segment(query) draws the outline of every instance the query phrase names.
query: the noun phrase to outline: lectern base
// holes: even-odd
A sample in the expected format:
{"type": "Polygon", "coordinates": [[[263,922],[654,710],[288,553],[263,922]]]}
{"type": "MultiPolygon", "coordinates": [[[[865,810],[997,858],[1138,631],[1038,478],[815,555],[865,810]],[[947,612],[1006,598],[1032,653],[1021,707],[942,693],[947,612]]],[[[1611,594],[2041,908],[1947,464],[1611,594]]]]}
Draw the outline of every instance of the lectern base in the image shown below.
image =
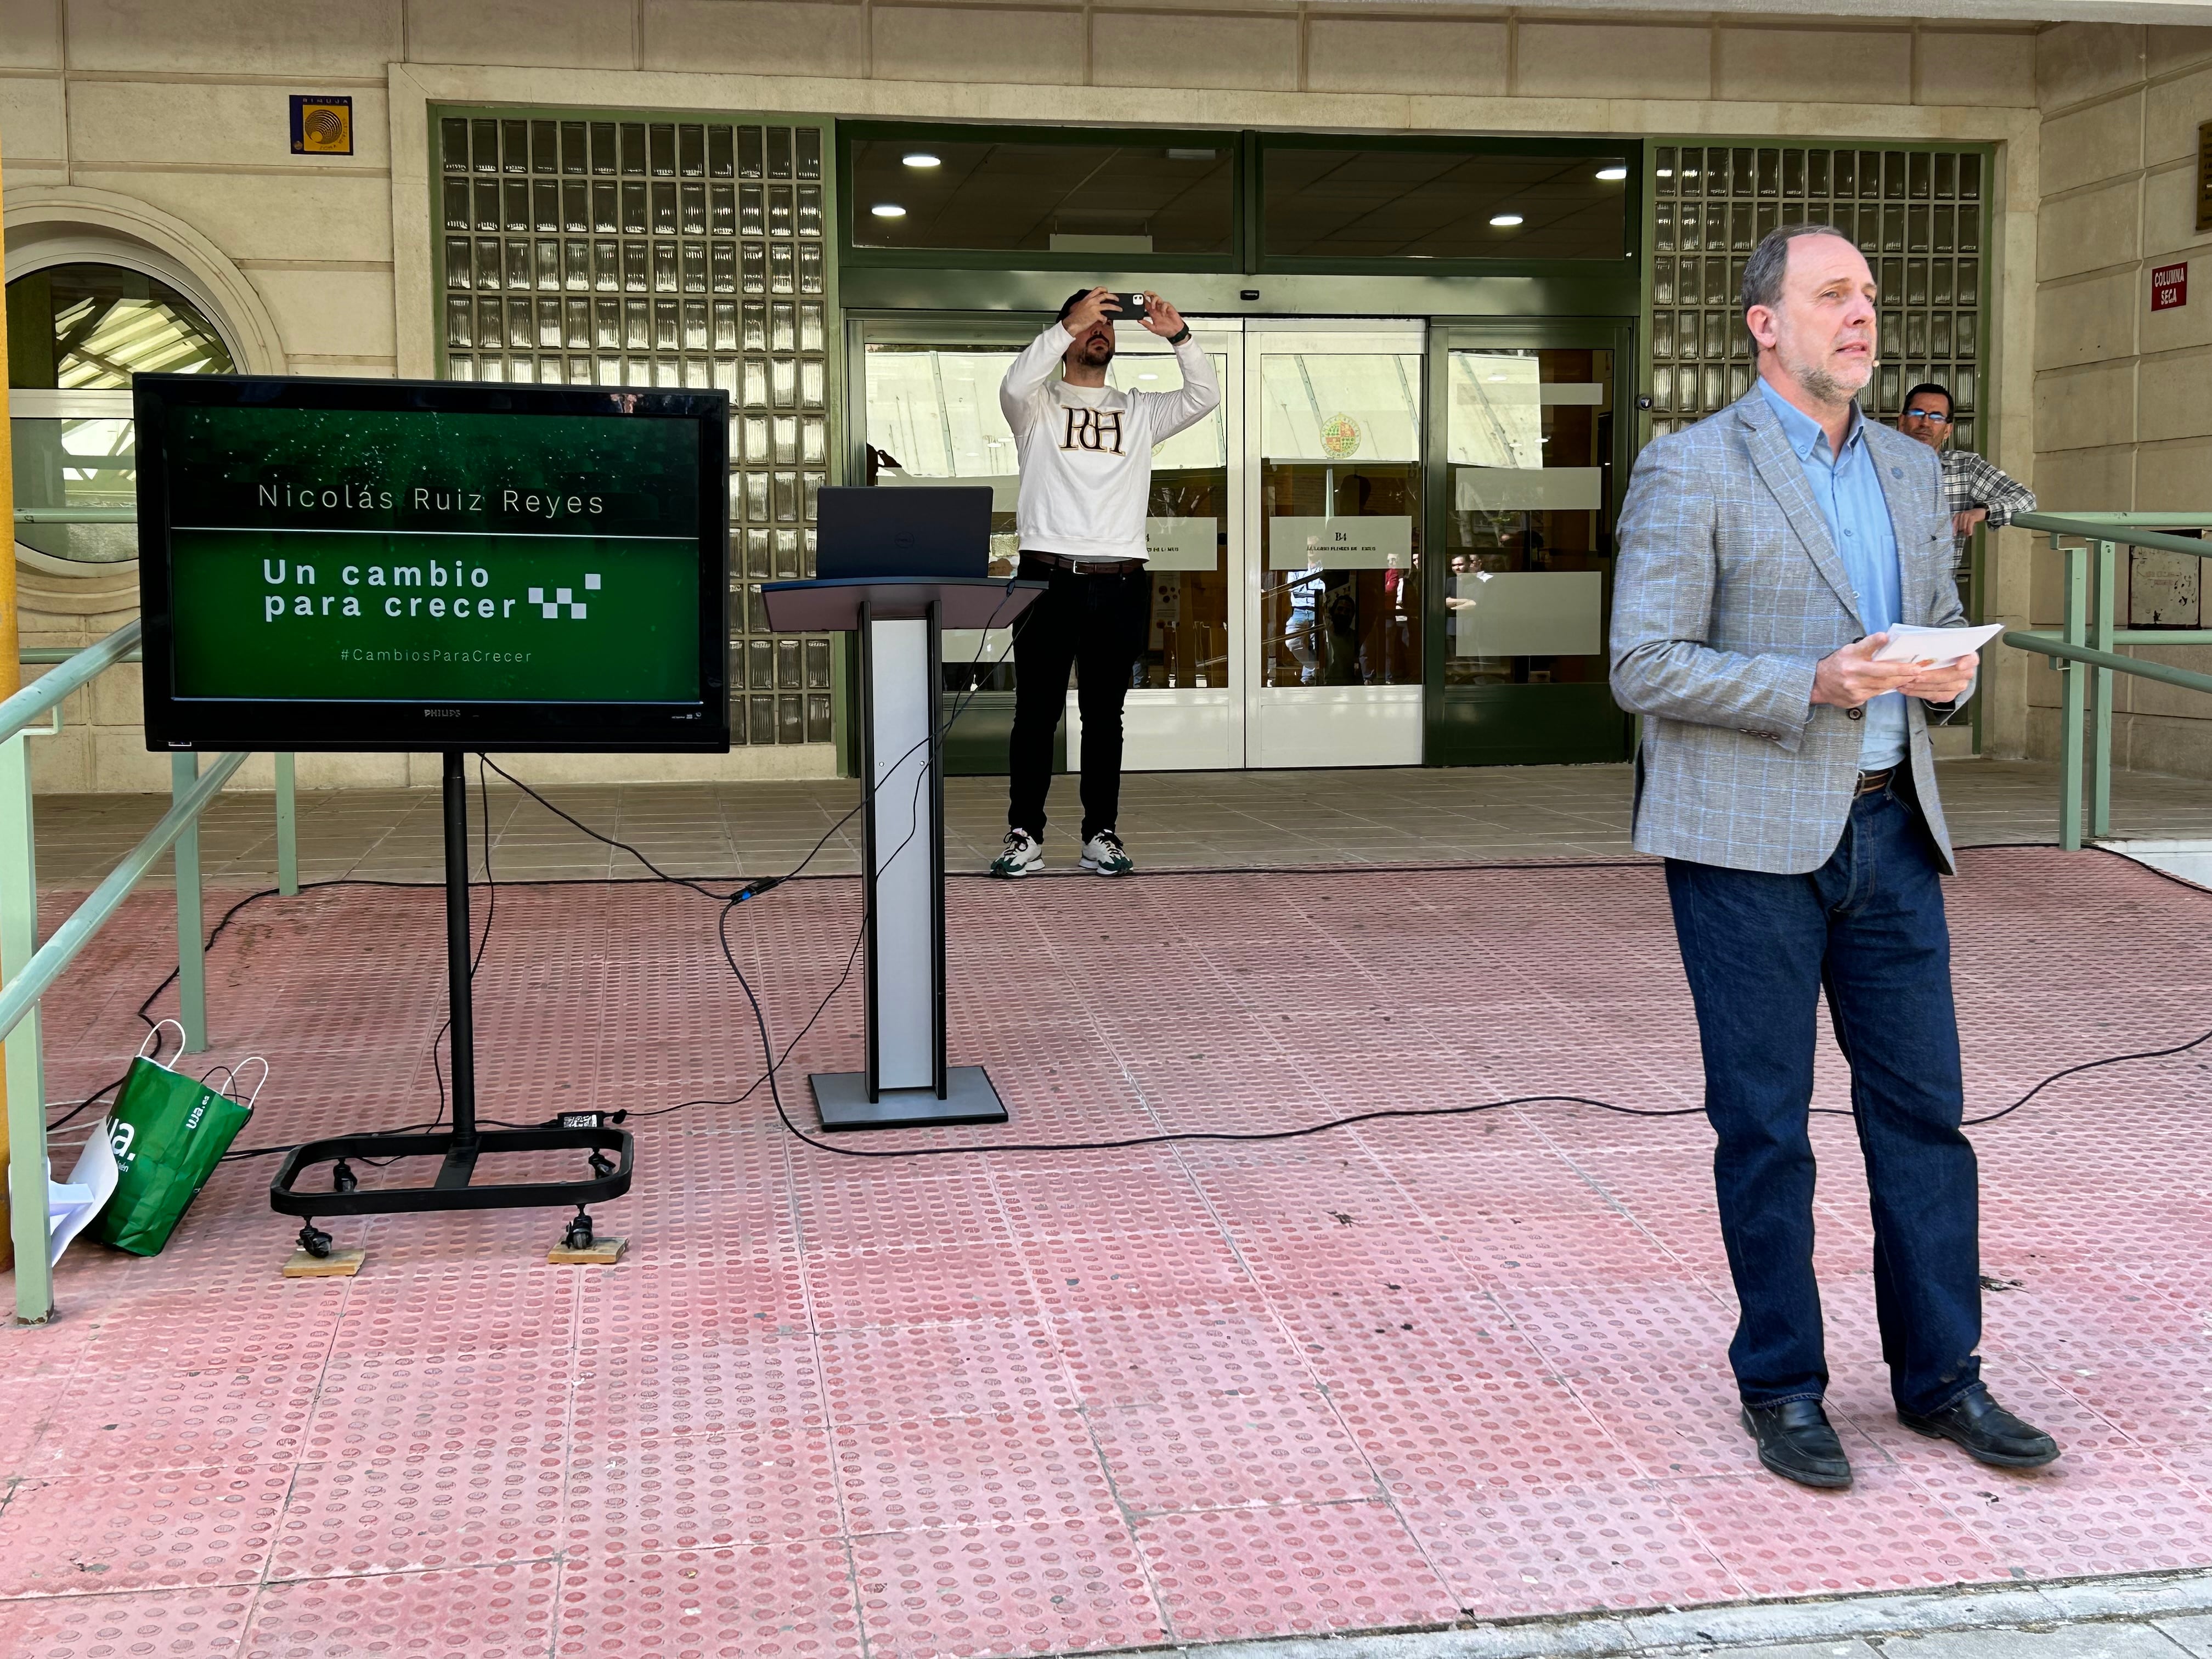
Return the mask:
{"type": "Polygon", "coordinates": [[[881,1129],[947,1125],[1005,1123],[1009,1114],[982,1066],[949,1066],[947,1096],[941,1099],[929,1088],[885,1089],[874,1103],[868,1101],[865,1073],[820,1073],[809,1075],[822,1127],[826,1130],[881,1129]]]}

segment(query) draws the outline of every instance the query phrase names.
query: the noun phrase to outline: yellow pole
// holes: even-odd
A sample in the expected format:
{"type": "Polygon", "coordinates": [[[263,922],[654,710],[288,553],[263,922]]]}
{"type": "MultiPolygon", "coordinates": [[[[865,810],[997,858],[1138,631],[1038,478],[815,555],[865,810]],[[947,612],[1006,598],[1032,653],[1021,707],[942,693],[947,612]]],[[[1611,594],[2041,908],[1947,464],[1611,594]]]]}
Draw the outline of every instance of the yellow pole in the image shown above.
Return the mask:
{"type": "MultiPolygon", "coordinates": [[[[21,687],[20,649],[15,573],[13,477],[12,472],[12,432],[7,394],[9,381],[5,329],[0,327],[0,521],[9,532],[10,545],[0,560],[0,699],[21,687]]],[[[0,1271],[13,1269],[12,1214],[3,1182],[0,1182],[0,1271]]],[[[8,1143],[4,1074],[0,1073],[0,1170],[6,1168],[8,1143]]]]}

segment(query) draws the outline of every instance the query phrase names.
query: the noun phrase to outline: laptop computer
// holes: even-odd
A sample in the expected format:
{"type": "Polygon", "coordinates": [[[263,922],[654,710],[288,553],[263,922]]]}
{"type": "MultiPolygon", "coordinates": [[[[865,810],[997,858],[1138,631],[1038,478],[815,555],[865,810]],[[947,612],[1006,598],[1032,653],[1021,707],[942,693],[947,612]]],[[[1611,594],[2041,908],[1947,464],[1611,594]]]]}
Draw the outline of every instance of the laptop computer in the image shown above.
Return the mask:
{"type": "Polygon", "coordinates": [[[817,496],[817,575],[819,580],[891,579],[909,580],[985,579],[988,575],[993,492],[989,485],[939,487],[826,487],[817,496]]]}

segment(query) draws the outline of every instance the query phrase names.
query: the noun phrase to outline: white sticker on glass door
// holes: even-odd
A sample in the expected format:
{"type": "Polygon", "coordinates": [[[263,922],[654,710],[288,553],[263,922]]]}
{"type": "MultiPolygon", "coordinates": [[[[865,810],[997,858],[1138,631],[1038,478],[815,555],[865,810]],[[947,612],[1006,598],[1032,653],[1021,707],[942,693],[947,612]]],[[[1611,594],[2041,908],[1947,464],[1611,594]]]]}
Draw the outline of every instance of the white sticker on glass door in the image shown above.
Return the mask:
{"type": "Polygon", "coordinates": [[[1149,565],[1153,570],[1213,572],[1219,568],[1218,519],[1209,517],[1148,517],[1146,522],[1146,544],[1149,565]]]}
{"type": "Polygon", "coordinates": [[[1597,467],[1562,467],[1532,469],[1462,465],[1455,469],[1455,507],[1457,510],[1522,512],[1596,510],[1602,507],[1603,471],[1597,467]]]}
{"type": "Polygon", "coordinates": [[[1284,516],[1267,520],[1269,570],[1407,568],[1412,562],[1412,520],[1408,515],[1331,519],[1284,516]]]}
{"type": "Polygon", "coordinates": [[[1604,649],[1602,623],[1602,575],[1595,571],[1464,573],[1455,578],[1455,592],[1449,602],[1455,618],[1455,655],[1490,658],[1596,654],[1604,649]]]}

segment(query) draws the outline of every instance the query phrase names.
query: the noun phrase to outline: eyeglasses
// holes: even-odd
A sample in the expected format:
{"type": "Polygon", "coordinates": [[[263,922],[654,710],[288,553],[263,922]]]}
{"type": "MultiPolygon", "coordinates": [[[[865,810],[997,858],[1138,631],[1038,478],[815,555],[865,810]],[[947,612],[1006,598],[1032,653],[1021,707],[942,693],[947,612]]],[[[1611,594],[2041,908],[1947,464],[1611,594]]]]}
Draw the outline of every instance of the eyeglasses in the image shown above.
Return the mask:
{"type": "Polygon", "coordinates": [[[1902,418],[1920,420],[1930,423],[1941,425],[1951,422],[1954,417],[1951,414],[1917,409],[1905,410],[1902,418]]]}

